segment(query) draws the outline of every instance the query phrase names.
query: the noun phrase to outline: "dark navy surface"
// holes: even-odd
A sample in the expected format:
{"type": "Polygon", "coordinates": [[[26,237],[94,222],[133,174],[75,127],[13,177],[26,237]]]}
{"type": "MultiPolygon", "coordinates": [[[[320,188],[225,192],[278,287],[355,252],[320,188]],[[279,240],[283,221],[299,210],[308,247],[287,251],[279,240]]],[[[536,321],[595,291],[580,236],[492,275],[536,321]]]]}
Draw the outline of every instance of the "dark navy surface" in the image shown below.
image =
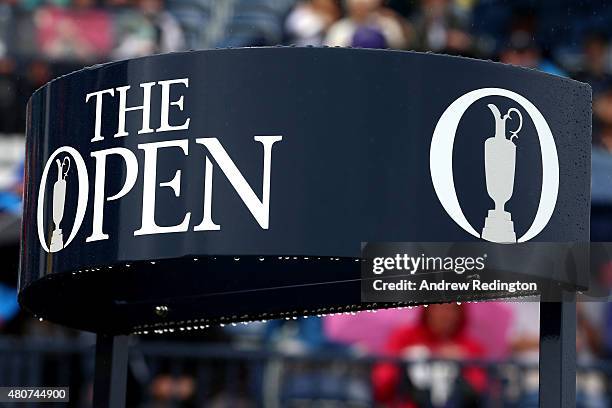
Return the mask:
{"type": "MultiPolygon", "coordinates": [[[[122,332],[202,318],[202,322],[249,320],[263,316],[360,308],[359,265],[360,242],[476,241],[447,215],[434,192],[429,169],[429,149],[434,128],[443,111],[457,98],[477,88],[497,87],[511,90],[529,99],[545,117],[554,135],[559,159],[560,187],[555,211],[547,227],[533,240],[548,242],[589,241],[591,88],[577,82],[529,70],[483,61],[421,53],[327,48],[262,48],[202,51],[155,56],[97,66],[62,77],[41,88],[30,100],[27,132],[26,193],[24,212],[20,285],[20,303],[39,316],[88,330],[122,332]],[[52,255],[42,250],[37,237],[36,208],[42,168],[53,151],[64,144],[76,148],[85,159],[89,173],[90,195],[84,222],[71,245],[52,255]],[[94,103],[85,104],[86,93],[129,84],[128,106],[142,103],[140,83],[189,77],[189,89],[183,89],[185,111],[173,110],[172,124],[191,118],[189,130],[139,135],[141,113],[127,113],[127,137],[113,138],[117,125],[117,97],[105,97],[102,133],[106,140],[93,143],[94,103]],[[269,229],[261,229],[219,168],[215,167],[212,217],[222,230],[193,232],[202,217],[206,149],[193,140],[204,137],[216,137],[261,199],[262,145],[252,139],[257,135],[282,135],[283,140],[273,145],[269,229]],[[111,236],[108,240],[86,243],[92,227],[94,161],[89,152],[113,147],[127,147],[139,158],[139,176],[133,189],[122,199],[105,203],[104,232],[111,236]],[[186,233],[134,236],[141,223],[143,152],[137,144],[171,139],[189,139],[189,157],[174,148],[159,152],[158,180],[170,180],[177,169],[182,170],[181,196],[177,198],[168,188],[157,189],[156,221],[160,225],[175,225],[191,210],[191,225],[186,233]],[[168,314],[154,313],[157,305],[171,305],[168,314]]],[[[506,98],[494,97],[480,99],[468,109],[458,128],[453,157],[456,191],[467,220],[479,231],[492,202],[486,193],[483,140],[494,135],[494,120],[486,104],[495,102],[502,112],[519,105],[506,98]]],[[[521,109],[525,122],[518,140],[515,191],[506,209],[512,212],[516,233],[521,236],[532,222],[540,197],[542,169],[538,138],[529,116],[521,109]]],[[[126,171],[120,160],[108,159],[105,189],[112,195],[122,187],[126,171]]],[[[69,183],[63,227],[67,237],[76,209],[76,183],[69,183]]],[[[153,88],[150,127],[159,126],[160,89],[153,88]]],[[[50,199],[46,200],[45,219],[51,219],[50,199]]],[[[52,170],[47,187],[48,195],[55,176],[52,170]]]]}

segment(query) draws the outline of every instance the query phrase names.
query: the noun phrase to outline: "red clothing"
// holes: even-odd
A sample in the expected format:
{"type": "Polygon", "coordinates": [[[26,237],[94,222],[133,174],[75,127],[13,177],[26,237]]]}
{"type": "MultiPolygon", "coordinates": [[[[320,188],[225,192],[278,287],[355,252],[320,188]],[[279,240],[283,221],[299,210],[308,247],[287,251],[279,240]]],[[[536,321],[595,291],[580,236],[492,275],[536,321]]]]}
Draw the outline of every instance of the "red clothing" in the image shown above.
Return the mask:
{"type": "MultiPolygon", "coordinates": [[[[385,349],[385,354],[389,356],[401,356],[407,348],[415,346],[423,346],[427,348],[433,358],[442,358],[446,357],[440,354],[440,350],[450,346],[460,350],[463,358],[477,358],[482,356],[484,351],[480,344],[466,335],[463,329],[459,330],[453,337],[442,339],[437,337],[422,323],[414,327],[406,327],[396,330],[391,336],[385,349]]],[[[400,368],[392,363],[383,363],[376,366],[373,372],[372,378],[375,394],[377,401],[384,402],[394,407],[410,407],[407,403],[397,400],[396,393],[400,380],[400,368]]],[[[476,391],[482,391],[486,385],[486,375],[483,369],[476,367],[466,367],[463,371],[463,376],[476,391]]]]}

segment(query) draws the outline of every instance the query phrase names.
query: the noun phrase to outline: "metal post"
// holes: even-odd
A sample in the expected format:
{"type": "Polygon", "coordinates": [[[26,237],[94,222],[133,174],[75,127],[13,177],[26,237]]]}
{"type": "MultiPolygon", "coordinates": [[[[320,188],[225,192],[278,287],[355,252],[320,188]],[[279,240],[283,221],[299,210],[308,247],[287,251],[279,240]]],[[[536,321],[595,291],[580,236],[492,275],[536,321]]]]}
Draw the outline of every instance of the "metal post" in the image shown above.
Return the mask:
{"type": "Polygon", "coordinates": [[[128,336],[97,335],[95,354],[95,371],[93,397],[93,408],[124,408],[126,400],[127,370],[128,360],[128,336]]]}
{"type": "Polygon", "coordinates": [[[576,401],[576,302],[571,300],[566,302],[540,302],[540,337],[539,378],[539,404],[541,408],[575,407],[576,401]]]}

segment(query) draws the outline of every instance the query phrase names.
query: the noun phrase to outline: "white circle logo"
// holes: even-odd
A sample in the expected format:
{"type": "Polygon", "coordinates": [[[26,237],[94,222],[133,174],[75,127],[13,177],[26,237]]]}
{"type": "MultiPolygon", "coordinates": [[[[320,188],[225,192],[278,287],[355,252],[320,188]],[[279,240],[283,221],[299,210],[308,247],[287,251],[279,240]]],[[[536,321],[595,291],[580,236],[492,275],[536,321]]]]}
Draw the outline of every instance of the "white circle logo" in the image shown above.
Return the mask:
{"type": "Polygon", "coordinates": [[[504,243],[525,242],[536,236],[546,227],[555,209],[559,185],[559,166],[556,145],[551,131],[541,112],[526,98],[514,92],[499,88],[482,88],[470,92],[458,98],[442,114],[434,130],[430,150],[430,172],[435,191],[440,202],[453,221],[471,235],[488,241],[504,243]],[[528,114],[533,122],[539,139],[542,159],[542,185],[540,199],[535,217],[531,225],[523,235],[516,240],[510,213],[504,210],[505,203],[512,197],[516,158],[516,146],[513,141],[517,136],[522,126],[522,117],[519,109],[511,108],[504,116],[494,104],[488,104],[495,118],[496,134],[485,142],[485,171],[488,194],[495,203],[495,208],[489,211],[482,234],[476,231],[466,218],[459,203],[455,188],[452,166],[454,140],[459,123],[465,112],[473,103],[487,96],[499,96],[508,98],[519,104],[528,114]],[[519,119],[518,125],[509,132],[512,136],[506,139],[506,122],[513,123],[519,119]]]}
{"type": "Polygon", "coordinates": [[[43,249],[47,252],[57,252],[69,245],[76,235],[83,221],[87,206],[89,185],[87,169],[84,160],[77,150],[68,146],[63,146],[54,151],[47,161],[42,173],[37,204],[37,222],[38,238],[43,249]],[[67,180],[74,177],[75,170],[71,170],[71,165],[76,166],[76,176],[78,180],[78,196],[76,213],[72,229],[66,241],[64,242],[61,224],[64,214],[67,180]],[[52,200],[52,221],[54,228],[49,246],[46,238],[45,233],[44,208],[47,180],[51,167],[55,163],[57,170],[57,178],[53,185],[52,200]]]}

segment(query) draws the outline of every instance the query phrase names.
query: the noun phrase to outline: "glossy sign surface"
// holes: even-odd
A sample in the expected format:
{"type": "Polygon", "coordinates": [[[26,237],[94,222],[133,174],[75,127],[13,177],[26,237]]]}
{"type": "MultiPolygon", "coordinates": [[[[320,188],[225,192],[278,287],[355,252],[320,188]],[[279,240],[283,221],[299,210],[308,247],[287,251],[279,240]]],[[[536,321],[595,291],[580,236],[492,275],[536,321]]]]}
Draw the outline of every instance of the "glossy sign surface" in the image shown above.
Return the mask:
{"type": "Polygon", "coordinates": [[[484,236],[488,240],[563,242],[588,241],[590,158],[590,88],[584,84],[534,71],[463,58],[405,52],[323,48],[262,48],[204,51],[154,56],[92,67],[52,81],[34,94],[28,106],[26,183],[20,283],[20,304],[39,316],[74,327],[103,332],[141,332],[171,327],[375,308],[360,302],[360,242],[478,241],[486,226],[492,226],[484,236]],[[497,136],[506,140],[486,147],[497,136]]]}

